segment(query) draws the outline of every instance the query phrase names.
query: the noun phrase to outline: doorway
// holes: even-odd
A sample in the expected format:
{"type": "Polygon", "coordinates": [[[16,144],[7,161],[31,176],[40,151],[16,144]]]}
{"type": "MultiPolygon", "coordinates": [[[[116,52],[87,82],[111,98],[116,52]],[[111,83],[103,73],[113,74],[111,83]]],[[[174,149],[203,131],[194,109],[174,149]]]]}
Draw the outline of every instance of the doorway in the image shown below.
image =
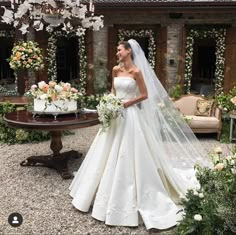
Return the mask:
{"type": "Polygon", "coordinates": [[[0,37],[0,77],[0,85],[10,89],[11,86],[14,86],[14,80],[15,82],[14,75],[14,71],[10,68],[9,64],[10,63],[6,60],[9,59],[12,53],[13,43],[13,38],[6,38],[0,37]]]}
{"type": "Polygon", "coordinates": [[[56,62],[57,64],[57,81],[60,82],[60,81],[67,82],[71,81],[71,80],[79,78],[79,69],[80,71],[79,64],[79,59],[78,55],[79,49],[78,38],[76,37],[69,37],[71,38],[63,37],[58,37],[57,40],[56,62]]]}
{"type": "Polygon", "coordinates": [[[201,94],[206,96],[213,95],[214,95],[215,91],[215,74],[216,54],[215,56],[216,48],[216,43],[214,39],[200,39],[196,40],[193,46],[193,55],[192,72],[191,89],[191,93],[201,94]]]}

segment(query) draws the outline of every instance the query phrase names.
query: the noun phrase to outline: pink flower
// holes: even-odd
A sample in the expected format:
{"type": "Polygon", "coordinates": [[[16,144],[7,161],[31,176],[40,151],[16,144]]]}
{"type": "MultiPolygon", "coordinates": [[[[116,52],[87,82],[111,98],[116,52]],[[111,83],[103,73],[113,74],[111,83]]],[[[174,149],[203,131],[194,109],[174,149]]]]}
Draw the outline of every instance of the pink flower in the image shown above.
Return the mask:
{"type": "Polygon", "coordinates": [[[32,91],[33,90],[37,88],[37,84],[36,86],[35,84],[31,86],[32,91]]]}
{"type": "Polygon", "coordinates": [[[224,164],[223,163],[220,163],[216,164],[215,169],[219,171],[220,171],[224,168],[224,164]]]}
{"type": "Polygon", "coordinates": [[[73,93],[77,93],[79,91],[75,88],[71,88],[71,90],[73,93]]]}

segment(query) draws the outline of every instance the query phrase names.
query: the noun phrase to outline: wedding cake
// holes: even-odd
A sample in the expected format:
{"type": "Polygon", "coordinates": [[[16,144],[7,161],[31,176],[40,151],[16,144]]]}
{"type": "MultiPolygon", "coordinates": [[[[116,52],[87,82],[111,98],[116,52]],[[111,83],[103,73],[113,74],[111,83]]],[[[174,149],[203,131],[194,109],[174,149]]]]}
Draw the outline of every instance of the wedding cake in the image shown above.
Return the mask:
{"type": "Polygon", "coordinates": [[[54,113],[62,113],[72,112],[77,110],[77,101],[73,100],[60,100],[52,101],[50,102],[46,100],[34,99],[34,106],[33,104],[34,110],[35,112],[54,113]]]}

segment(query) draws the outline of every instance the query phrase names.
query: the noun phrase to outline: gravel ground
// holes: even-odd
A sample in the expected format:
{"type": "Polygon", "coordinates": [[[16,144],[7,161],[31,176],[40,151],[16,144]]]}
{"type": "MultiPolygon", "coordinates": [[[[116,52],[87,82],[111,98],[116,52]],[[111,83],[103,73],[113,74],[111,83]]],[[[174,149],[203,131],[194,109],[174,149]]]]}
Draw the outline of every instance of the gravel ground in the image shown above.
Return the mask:
{"type": "MultiPolygon", "coordinates": [[[[91,217],[91,212],[86,213],[82,213],[73,208],[68,188],[72,180],[64,180],[52,169],[41,167],[22,167],[18,164],[26,158],[32,155],[50,154],[49,141],[45,142],[32,144],[0,145],[0,183],[0,234],[20,234],[24,235],[29,234],[44,234],[50,235],[61,234],[65,235],[82,234],[92,234],[96,235],[101,234],[135,234],[139,235],[146,234],[153,234],[168,235],[173,234],[173,230],[163,231],[159,231],[155,230],[147,231],[143,225],[136,228],[107,226],[91,217]],[[19,227],[13,227],[8,224],[8,216],[15,212],[20,213],[23,217],[23,224],[19,227]]],[[[85,154],[89,147],[99,127],[97,126],[76,130],[75,135],[63,136],[63,151],[73,150],[77,150],[85,154]]],[[[231,151],[233,144],[219,144],[213,135],[207,135],[198,137],[206,151],[210,151],[219,145],[223,148],[224,154],[231,151]]],[[[71,172],[76,171],[81,163],[82,159],[73,159],[69,161],[69,168],[71,172]]]]}

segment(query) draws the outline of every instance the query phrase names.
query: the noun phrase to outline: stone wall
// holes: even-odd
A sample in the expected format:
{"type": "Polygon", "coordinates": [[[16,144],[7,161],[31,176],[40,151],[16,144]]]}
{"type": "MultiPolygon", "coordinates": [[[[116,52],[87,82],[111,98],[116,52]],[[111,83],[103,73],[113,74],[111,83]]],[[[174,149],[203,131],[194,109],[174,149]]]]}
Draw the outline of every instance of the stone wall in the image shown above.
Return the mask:
{"type": "Polygon", "coordinates": [[[94,32],[93,38],[94,36],[93,44],[94,50],[94,88],[96,93],[102,92],[102,91],[106,90],[108,86],[107,81],[108,76],[109,72],[107,69],[107,63],[108,59],[107,54],[107,27],[105,27],[99,31],[94,32]]]}
{"type": "Polygon", "coordinates": [[[136,14],[128,14],[124,12],[113,12],[109,14],[104,14],[104,19],[105,27],[101,30],[94,33],[94,85],[96,90],[106,89],[108,77],[110,71],[107,71],[108,52],[107,48],[108,44],[107,40],[108,38],[108,27],[115,25],[120,27],[130,25],[138,25],[144,28],[147,26],[158,25],[167,26],[167,46],[166,61],[167,81],[169,90],[178,83],[181,78],[178,73],[179,67],[179,61],[181,58],[181,52],[182,44],[181,37],[183,28],[187,25],[208,25],[217,24],[236,25],[236,14],[226,13],[228,14],[210,13],[194,13],[196,14],[186,13],[181,15],[179,19],[173,19],[173,16],[167,13],[155,13],[148,9],[148,13],[140,12],[136,14]]]}

